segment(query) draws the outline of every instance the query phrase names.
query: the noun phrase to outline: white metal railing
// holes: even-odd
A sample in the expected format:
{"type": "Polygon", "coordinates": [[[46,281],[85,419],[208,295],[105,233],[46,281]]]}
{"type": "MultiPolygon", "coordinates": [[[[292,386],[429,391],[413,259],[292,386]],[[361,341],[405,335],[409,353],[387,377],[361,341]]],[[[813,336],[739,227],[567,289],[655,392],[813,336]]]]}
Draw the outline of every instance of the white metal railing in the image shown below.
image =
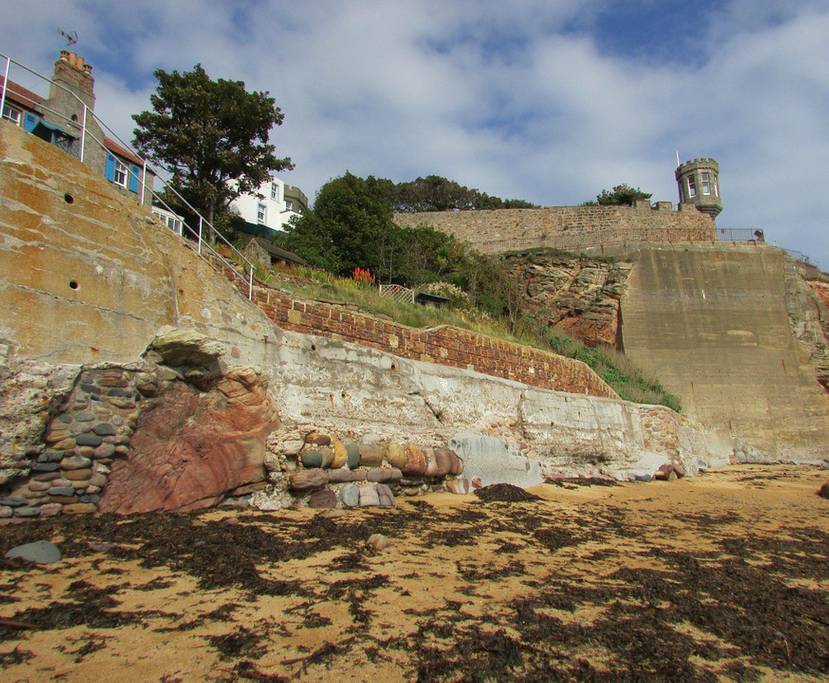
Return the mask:
{"type": "Polygon", "coordinates": [[[384,285],[380,284],[378,287],[380,296],[389,297],[401,302],[410,303],[414,304],[415,296],[415,292],[412,290],[403,286],[395,284],[384,285]]]}
{"type": "MultiPolygon", "coordinates": [[[[0,56],[4,61],[4,80],[0,97],[0,118],[5,110],[8,91],[21,100],[31,103],[33,109],[49,113],[63,122],[69,127],[78,131],[80,138],[79,158],[83,163],[87,139],[90,139],[104,151],[109,152],[103,140],[99,140],[90,128],[90,120],[97,124],[102,132],[106,131],[112,138],[142,162],[140,177],[135,173],[130,165],[126,166],[128,174],[136,179],[141,188],[141,204],[144,205],[147,191],[164,208],[174,213],[172,209],[152,187],[147,187],[146,180],[148,169],[147,161],[139,155],[90,109],[75,92],[0,52],[0,56]],[[10,86],[9,78],[12,65],[64,91],[77,100],[82,108],[82,116],[79,122],[49,107],[42,101],[37,101],[10,86]]],[[[149,171],[191,211],[198,217],[198,229],[194,228],[182,219],[183,227],[196,239],[196,252],[213,265],[211,259],[217,259],[220,264],[228,268],[247,288],[248,299],[252,299],[254,270],[253,264],[238,250],[194,207],[169,183],[151,169],[149,171]],[[209,229],[211,234],[232,250],[242,262],[242,271],[238,271],[234,263],[220,254],[204,236],[205,229],[209,229]]],[[[162,170],[171,175],[169,170],[161,166],[162,170]]]]}

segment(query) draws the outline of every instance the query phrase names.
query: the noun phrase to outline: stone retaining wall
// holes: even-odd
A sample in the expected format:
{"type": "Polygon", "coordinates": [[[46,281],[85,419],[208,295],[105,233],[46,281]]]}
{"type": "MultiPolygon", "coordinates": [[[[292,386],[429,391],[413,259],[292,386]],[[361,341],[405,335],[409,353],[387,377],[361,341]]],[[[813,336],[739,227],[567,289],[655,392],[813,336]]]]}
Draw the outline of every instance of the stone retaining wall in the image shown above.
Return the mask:
{"type": "Polygon", "coordinates": [[[463,368],[524,383],[532,386],[566,392],[616,398],[616,393],[584,363],[552,353],[449,326],[420,329],[381,319],[340,306],[321,302],[300,300],[280,291],[263,287],[254,287],[254,301],[269,318],[282,328],[304,333],[324,336],[352,342],[406,358],[463,368]]]}
{"type": "Polygon", "coordinates": [[[658,203],[656,208],[651,208],[647,201],[636,207],[618,206],[570,206],[535,209],[510,209],[409,213],[394,214],[395,223],[401,226],[429,225],[458,239],[469,243],[482,253],[500,253],[539,247],[549,247],[569,251],[591,250],[600,253],[607,247],[632,247],[645,243],[668,244],[706,242],[715,242],[715,223],[709,216],[690,206],[683,206],[681,211],[673,211],[667,203],[658,203]]]}

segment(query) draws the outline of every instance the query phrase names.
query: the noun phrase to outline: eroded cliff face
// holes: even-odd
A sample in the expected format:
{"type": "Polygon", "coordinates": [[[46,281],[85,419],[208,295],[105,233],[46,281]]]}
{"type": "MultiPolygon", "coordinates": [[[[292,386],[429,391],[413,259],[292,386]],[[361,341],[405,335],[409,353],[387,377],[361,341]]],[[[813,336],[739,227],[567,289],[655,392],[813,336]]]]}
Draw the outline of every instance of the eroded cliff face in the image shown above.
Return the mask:
{"type": "Polygon", "coordinates": [[[814,266],[788,258],[785,270],[786,278],[786,305],[793,333],[800,343],[803,351],[804,358],[814,369],[816,380],[825,390],[829,392],[829,277],[814,266]]]}
{"type": "Polygon", "coordinates": [[[601,344],[622,349],[620,300],[624,293],[632,264],[623,260],[583,257],[546,250],[538,250],[510,255],[506,258],[512,270],[524,284],[524,296],[523,307],[551,328],[565,331],[590,346],[601,344]]]}

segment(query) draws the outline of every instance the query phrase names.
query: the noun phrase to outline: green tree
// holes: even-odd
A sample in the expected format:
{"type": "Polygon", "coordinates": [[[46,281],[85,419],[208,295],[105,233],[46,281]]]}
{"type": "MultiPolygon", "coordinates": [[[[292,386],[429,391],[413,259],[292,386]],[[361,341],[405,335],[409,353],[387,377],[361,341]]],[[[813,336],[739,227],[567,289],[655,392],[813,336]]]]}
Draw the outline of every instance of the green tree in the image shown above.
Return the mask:
{"type": "Polygon", "coordinates": [[[370,177],[364,179],[347,172],[342,177],[329,181],[318,192],[313,209],[305,212],[295,223],[287,227],[282,243],[310,263],[343,275],[349,275],[355,267],[367,268],[377,275],[394,270],[394,260],[401,247],[396,229],[392,222],[391,207],[384,193],[388,191],[388,182],[370,177]]]}
{"type": "Polygon", "coordinates": [[[171,184],[212,224],[239,195],[253,192],[275,172],[293,168],[290,158],[275,157],[275,146],[268,143],[271,127],[282,124],[284,115],[267,92],[247,91],[243,82],[220,79],[213,81],[198,63],[188,72],[156,70],[157,89],[150,99],[153,109],[132,116],[136,123],[133,142],[139,152],[152,161],[161,164],[171,173],[171,184]]]}
{"type": "Polygon", "coordinates": [[[636,199],[650,199],[653,193],[645,193],[639,188],[634,188],[626,184],[621,184],[616,186],[611,190],[604,189],[597,197],[595,202],[586,202],[585,205],[595,204],[602,205],[624,205],[633,206],[636,199]]]}
{"type": "Polygon", "coordinates": [[[523,200],[511,199],[505,200],[465,186],[441,176],[431,175],[424,177],[418,177],[416,180],[395,185],[391,198],[393,210],[397,212],[418,212],[460,210],[509,208],[535,208],[535,205],[523,200]]]}

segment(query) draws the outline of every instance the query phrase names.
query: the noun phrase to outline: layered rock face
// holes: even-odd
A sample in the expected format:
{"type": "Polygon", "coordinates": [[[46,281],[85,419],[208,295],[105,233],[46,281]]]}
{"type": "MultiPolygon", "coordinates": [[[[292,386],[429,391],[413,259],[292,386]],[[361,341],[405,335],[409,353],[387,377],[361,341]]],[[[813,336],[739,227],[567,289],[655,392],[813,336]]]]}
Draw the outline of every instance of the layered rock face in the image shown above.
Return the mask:
{"type": "Polygon", "coordinates": [[[160,510],[187,510],[213,506],[232,490],[264,481],[265,438],[279,421],[267,393],[267,383],[262,376],[249,369],[231,369],[206,393],[182,382],[176,382],[164,389],[140,415],[130,447],[129,458],[116,461],[99,507],[100,511],[124,513],[160,510]]]}
{"type": "Polygon", "coordinates": [[[506,258],[513,271],[525,284],[523,307],[551,328],[563,330],[590,346],[601,344],[622,348],[620,302],[632,264],[605,259],[587,258],[546,250],[539,250],[511,255],[506,258]]]}

